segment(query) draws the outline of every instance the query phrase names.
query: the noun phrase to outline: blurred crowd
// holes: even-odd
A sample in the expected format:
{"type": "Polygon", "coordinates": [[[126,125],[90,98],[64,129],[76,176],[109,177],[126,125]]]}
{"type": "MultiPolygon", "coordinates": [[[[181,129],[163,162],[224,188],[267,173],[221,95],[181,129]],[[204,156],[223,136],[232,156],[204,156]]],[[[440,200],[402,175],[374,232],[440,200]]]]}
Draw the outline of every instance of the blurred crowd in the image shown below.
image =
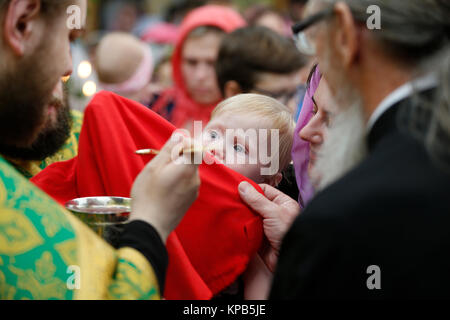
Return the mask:
{"type": "MultiPolygon", "coordinates": [[[[108,0],[99,2],[95,11],[90,12],[91,18],[87,21],[96,21],[96,26],[88,26],[88,32],[72,45],[73,62],[75,71],[71,77],[67,79],[71,108],[82,111],[96,93],[102,90],[113,91],[148,105],[155,102],[162,92],[174,86],[173,71],[174,66],[173,57],[184,19],[192,10],[207,5],[223,6],[239,13],[245,21],[245,25],[250,27],[259,26],[269,29],[281,37],[288,39],[292,38],[291,25],[300,19],[307,0],[290,0],[282,10],[276,4],[265,1],[252,3],[227,0],[208,1],[204,0],[189,1],[185,0],[174,0],[164,5],[158,12],[151,12],[145,1],[108,0]],[[119,86],[134,76],[136,71],[142,71],[137,77],[146,78],[126,92],[119,86]],[[145,55],[146,66],[138,64],[145,55]]],[[[291,95],[290,103],[294,113],[298,117],[300,109],[297,107],[303,96],[307,75],[312,64],[304,56],[301,65],[291,72],[298,71],[294,82],[299,92],[293,93],[293,88],[281,88],[281,96],[284,89],[291,95]]],[[[271,66],[258,66],[261,71],[268,71],[271,66]]],[[[214,56],[218,55],[219,47],[211,49],[214,56]]],[[[270,92],[270,88],[262,88],[265,93],[270,92]]],[[[212,78],[206,81],[217,81],[212,78]]],[[[280,91],[271,94],[276,96],[280,91]]],[[[201,18],[198,24],[202,24],[201,18]]]]}

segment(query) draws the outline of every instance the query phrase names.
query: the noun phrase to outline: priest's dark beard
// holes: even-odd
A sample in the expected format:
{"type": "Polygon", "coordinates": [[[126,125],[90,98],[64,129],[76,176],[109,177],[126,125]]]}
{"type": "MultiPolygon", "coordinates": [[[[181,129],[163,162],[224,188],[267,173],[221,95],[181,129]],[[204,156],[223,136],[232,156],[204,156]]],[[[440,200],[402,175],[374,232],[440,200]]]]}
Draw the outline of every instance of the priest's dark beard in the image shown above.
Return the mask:
{"type": "Polygon", "coordinates": [[[56,124],[47,124],[45,128],[40,132],[37,138],[30,147],[20,147],[4,145],[0,143],[0,154],[1,154],[12,159],[30,161],[41,161],[50,156],[54,155],[64,144],[70,136],[72,124],[72,120],[69,107],[67,102],[66,95],[64,101],[55,98],[49,103],[58,107],[57,120],[56,124]]]}
{"type": "MultiPolygon", "coordinates": [[[[59,79],[55,78],[55,70],[52,62],[47,56],[47,48],[48,44],[42,43],[38,49],[34,53],[20,61],[16,66],[9,65],[0,73],[0,144],[12,146],[29,147],[36,139],[45,124],[46,119],[45,110],[52,97],[52,93],[59,79]]],[[[0,153],[4,150],[0,149],[0,153]]]]}

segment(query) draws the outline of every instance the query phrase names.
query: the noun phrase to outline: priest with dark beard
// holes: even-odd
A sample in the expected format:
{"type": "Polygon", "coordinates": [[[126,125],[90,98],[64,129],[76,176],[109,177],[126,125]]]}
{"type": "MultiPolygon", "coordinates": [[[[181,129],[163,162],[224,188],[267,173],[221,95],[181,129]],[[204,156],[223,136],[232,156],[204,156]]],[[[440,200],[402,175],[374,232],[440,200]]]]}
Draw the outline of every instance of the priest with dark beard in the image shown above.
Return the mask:
{"type": "MultiPolygon", "coordinates": [[[[72,74],[71,42],[80,37],[86,24],[88,0],[0,0],[0,278],[0,300],[9,299],[63,300],[128,299],[159,299],[162,295],[168,260],[165,245],[169,234],[174,230],[197,197],[200,184],[198,165],[178,165],[181,156],[171,159],[172,149],[182,143],[185,149],[193,144],[188,138],[171,139],[139,175],[135,182],[131,193],[133,204],[129,219],[118,242],[118,249],[114,249],[85,225],[21,175],[2,154],[25,160],[42,160],[48,155],[35,141],[43,139],[45,145],[49,138],[38,138],[45,133],[52,137],[50,131],[54,130],[61,124],[60,117],[64,118],[63,104],[51,97],[63,99],[61,78],[72,74]],[[80,28],[70,28],[67,23],[67,9],[75,5],[79,10],[81,23],[80,28]],[[18,152],[18,148],[26,148],[34,144],[31,152],[18,152]]],[[[52,146],[46,145],[45,149],[52,153],[62,146],[52,146]]],[[[60,143],[67,141],[67,136],[62,135],[60,143]]]]}
{"type": "Polygon", "coordinates": [[[49,117],[36,139],[30,146],[24,147],[13,145],[6,145],[0,142],[0,154],[5,158],[22,174],[27,178],[30,179],[51,164],[56,162],[69,160],[76,156],[78,152],[78,144],[79,136],[81,131],[83,116],[81,112],[70,109],[67,93],[64,83],[60,80],[53,91],[51,100],[47,108],[49,117]]]}

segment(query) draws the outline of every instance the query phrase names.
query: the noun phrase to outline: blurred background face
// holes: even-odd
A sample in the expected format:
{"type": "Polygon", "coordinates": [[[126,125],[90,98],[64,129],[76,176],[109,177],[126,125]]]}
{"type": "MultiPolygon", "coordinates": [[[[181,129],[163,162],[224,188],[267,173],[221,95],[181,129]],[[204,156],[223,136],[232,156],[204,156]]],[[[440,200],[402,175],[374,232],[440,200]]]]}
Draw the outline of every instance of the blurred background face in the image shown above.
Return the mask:
{"type": "Polygon", "coordinates": [[[251,92],[265,95],[269,96],[277,100],[288,107],[293,114],[297,107],[299,101],[298,92],[298,88],[302,82],[299,72],[295,72],[291,74],[263,73],[258,74],[258,79],[254,87],[251,92]]]}
{"type": "Polygon", "coordinates": [[[255,23],[255,25],[262,26],[264,26],[279,33],[280,35],[285,36],[287,32],[286,29],[286,25],[284,21],[280,15],[275,13],[269,12],[268,13],[260,17],[255,23]]]}
{"type": "Polygon", "coordinates": [[[188,38],[184,44],[182,54],[182,71],[184,83],[188,92],[193,100],[201,104],[210,104],[218,102],[222,97],[217,81],[215,69],[215,63],[218,53],[220,44],[222,37],[218,34],[210,32],[202,36],[188,38]]]}
{"type": "Polygon", "coordinates": [[[320,149],[326,137],[329,126],[330,127],[332,115],[335,112],[330,90],[326,82],[323,77],[314,95],[314,99],[313,116],[310,121],[300,132],[300,138],[310,143],[310,156],[308,172],[311,177],[312,175],[312,170],[319,156],[320,149]]]}
{"type": "Polygon", "coordinates": [[[129,32],[131,32],[137,22],[138,16],[137,8],[131,4],[125,2],[118,12],[115,20],[112,27],[113,30],[119,30],[129,32]]]}

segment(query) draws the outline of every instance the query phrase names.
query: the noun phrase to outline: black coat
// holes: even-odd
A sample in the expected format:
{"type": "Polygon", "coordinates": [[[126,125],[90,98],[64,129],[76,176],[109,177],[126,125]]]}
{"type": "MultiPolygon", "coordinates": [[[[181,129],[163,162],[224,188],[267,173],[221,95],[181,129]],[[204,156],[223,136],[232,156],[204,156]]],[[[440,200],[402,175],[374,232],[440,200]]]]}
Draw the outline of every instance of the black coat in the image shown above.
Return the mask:
{"type": "MultiPolygon", "coordinates": [[[[407,99],[388,110],[376,123],[368,137],[369,155],[364,161],[342,179],[319,194],[296,220],[283,241],[271,295],[272,299],[335,298],[421,298],[450,297],[450,175],[438,168],[430,159],[423,145],[399,127],[396,116],[400,107],[409,107],[412,101],[407,99]],[[381,289],[368,290],[367,280],[376,273],[367,268],[373,265],[380,267],[379,277],[381,289]]],[[[373,276],[369,282],[373,283],[373,276]]]]}

